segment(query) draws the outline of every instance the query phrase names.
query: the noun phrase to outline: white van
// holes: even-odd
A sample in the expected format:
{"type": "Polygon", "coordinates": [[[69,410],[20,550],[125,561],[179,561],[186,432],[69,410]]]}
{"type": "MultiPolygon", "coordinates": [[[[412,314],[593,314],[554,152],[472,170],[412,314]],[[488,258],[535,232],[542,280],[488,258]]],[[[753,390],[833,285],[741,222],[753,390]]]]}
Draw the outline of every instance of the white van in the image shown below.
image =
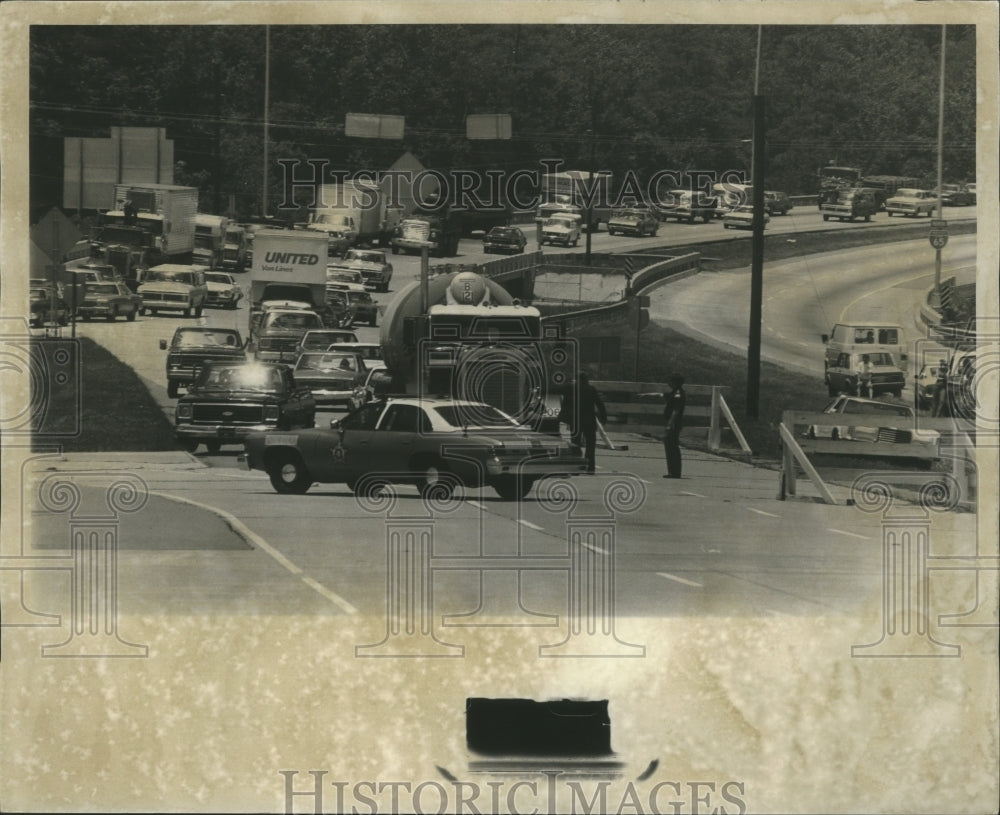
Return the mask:
{"type": "Polygon", "coordinates": [[[908,355],[901,325],[884,324],[835,324],[830,335],[824,334],[820,336],[826,345],[824,361],[824,373],[839,358],[840,354],[853,352],[866,353],[886,352],[891,353],[901,370],[907,371],[908,355]]]}

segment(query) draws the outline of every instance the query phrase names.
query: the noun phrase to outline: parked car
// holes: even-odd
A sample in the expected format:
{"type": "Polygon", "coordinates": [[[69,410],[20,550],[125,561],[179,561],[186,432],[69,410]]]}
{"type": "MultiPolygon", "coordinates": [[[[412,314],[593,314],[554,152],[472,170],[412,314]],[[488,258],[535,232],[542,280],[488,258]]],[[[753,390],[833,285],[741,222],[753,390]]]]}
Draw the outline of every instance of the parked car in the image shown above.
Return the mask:
{"type": "Polygon", "coordinates": [[[77,307],[77,315],[85,321],[95,317],[103,317],[111,323],[120,315],[133,322],[142,308],[143,299],[140,295],[133,293],[122,281],[102,281],[87,284],[83,300],[77,307]]]}
{"type": "Polygon", "coordinates": [[[205,277],[207,289],[206,305],[232,309],[236,309],[239,302],[243,296],[242,288],[238,284],[232,274],[212,271],[205,273],[205,277]]]}
{"type": "Polygon", "coordinates": [[[824,409],[823,413],[845,415],[845,421],[877,421],[877,424],[854,425],[850,424],[829,426],[811,425],[806,432],[808,438],[829,438],[833,440],[850,440],[876,443],[907,444],[919,445],[925,449],[920,457],[939,458],[940,434],[936,431],[913,427],[914,411],[908,405],[843,395],[830,402],[824,409]],[[894,419],[906,419],[905,427],[897,427],[894,419]]]}
{"type": "Polygon", "coordinates": [[[393,266],[383,251],[363,249],[349,249],[339,265],[340,268],[348,268],[359,272],[361,276],[360,282],[366,287],[381,292],[388,292],[393,273],[393,266]]]}
{"type": "Polygon", "coordinates": [[[137,290],[141,298],[140,314],[144,314],[148,311],[155,316],[161,310],[181,310],[186,318],[192,316],[200,317],[207,300],[208,291],[205,279],[205,270],[201,267],[176,264],[162,264],[148,270],[137,290]]]}
{"type": "Polygon", "coordinates": [[[393,385],[393,378],[386,368],[370,368],[363,383],[356,386],[352,395],[348,410],[355,410],[373,401],[382,399],[392,393],[393,385]]]}
{"type": "Polygon", "coordinates": [[[244,467],[266,471],[276,492],[303,494],[314,482],[343,483],[361,495],[375,494],[386,483],[414,484],[424,495],[449,496],[456,487],[491,486],[504,500],[521,500],[538,479],[553,475],[580,475],[587,471],[587,462],[579,447],[562,439],[528,430],[494,407],[476,402],[405,397],[372,402],[331,423],[330,429],[316,429],[281,435],[262,433],[250,434],[245,443],[244,467]],[[460,448],[460,455],[449,452],[460,448]]]}
{"type": "Polygon", "coordinates": [[[975,198],[974,194],[970,193],[965,185],[955,184],[943,184],[941,190],[941,202],[943,206],[968,206],[974,203],[975,198]]]}
{"type": "MultiPolygon", "coordinates": [[[[752,205],[742,205],[726,212],[723,216],[723,224],[724,228],[742,228],[751,229],[753,225],[754,210],[752,205]]],[[[770,217],[766,211],[762,214],[765,227],[769,223],[770,217]]]]}
{"type": "Polygon", "coordinates": [[[871,381],[871,395],[876,396],[883,393],[890,393],[897,397],[901,395],[905,382],[905,374],[896,364],[891,354],[887,352],[842,352],[827,366],[825,375],[829,395],[833,396],[844,393],[858,395],[858,380],[856,372],[865,354],[869,357],[872,372],[871,381]]]}
{"type": "Polygon", "coordinates": [[[555,213],[549,217],[542,219],[542,244],[548,243],[551,245],[560,244],[564,246],[577,246],[581,235],[581,218],[578,214],[564,213],[555,213]]]}
{"type": "Polygon", "coordinates": [[[681,189],[675,189],[665,194],[664,199],[656,208],[661,220],[673,218],[679,222],[683,220],[692,223],[699,218],[706,223],[715,217],[717,206],[716,199],[701,192],[681,189]]]}
{"type": "Polygon", "coordinates": [[[931,218],[937,208],[938,200],[936,196],[932,191],[913,188],[902,188],[897,191],[896,195],[888,199],[885,204],[886,211],[890,217],[896,214],[907,216],[919,217],[922,213],[931,218]]]}
{"type": "Polygon", "coordinates": [[[49,284],[38,285],[32,280],[29,296],[30,300],[29,304],[30,324],[35,327],[41,327],[47,323],[55,323],[65,326],[69,320],[69,308],[60,291],[60,287],[49,284]]]}
{"type": "Polygon", "coordinates": [[[971,183],[966,185],[966,190],[970,197],[970,205],[977,205],[977,187],[976,183],[971,183]]]}
{"type": "Polygon", "coordinates": [[[794,206],[786,193],[778,191],[765,191],[764,195],[765,199],[765,209],[768,214],[772,216],[777,215],[787,215],[794,206]]]}
{"type": "Polygon", "coordinates": [[[297,384],[310,388],[317,405],[335,405],[348,406],[356,387],[364,382],[368,370],[362,357],[355,352],[337,351],[306,351],[299,356],[293,369],[297,384]]]}
{"type": "Polygon", "coordinates": [[[201,327],[183,327],[176,330],[169,344],[164,338],[159,341],[160,350],[167,350],[166,367],[168,398],[177,398],[180,387],[187,387],[194,381],[202,367],[208,362],[221,361],[246,361],[246,356],[243,339],[238,330],[205,326],[201,327]]]}
{"type": "Polygon", "coordinates": [[[527,243],[527,239],[522,230],[516,227],[502,226],[495,226],[483,237],[483,253],[516,254],[523,253],[527,243]]]}
{"type": "Polygon", "coordinates": [[[612,214],[608,222],[608,232],[612,235],[619,234],[640,237],[657,235],[659,224],[658,218],[649,210],[631,208],[619,210],[612,214]]]}
{"type": "Polygon", "coordinates": [[[310,390],[297,384],[290,368],[282,364],[251,362],[208,362],[201,370],[186,394],[179,399],[175,412],[175,438],[192,453],[203,442],[210,452],[217,452],[223,444],[240,442],[253,432],[271,429],[288,430],[311,428],[315,425],[315,400],[310,390]]]}
{"type": "Polygon", "coordinates": [[[325,350],[335,343],[345,342],[350,343],[358,343],[358,338],[355,332],[341,329],[313,329],[305,332],[300,339],[295,350],[297,356],[306,351],[320,351],[325,350]]]}

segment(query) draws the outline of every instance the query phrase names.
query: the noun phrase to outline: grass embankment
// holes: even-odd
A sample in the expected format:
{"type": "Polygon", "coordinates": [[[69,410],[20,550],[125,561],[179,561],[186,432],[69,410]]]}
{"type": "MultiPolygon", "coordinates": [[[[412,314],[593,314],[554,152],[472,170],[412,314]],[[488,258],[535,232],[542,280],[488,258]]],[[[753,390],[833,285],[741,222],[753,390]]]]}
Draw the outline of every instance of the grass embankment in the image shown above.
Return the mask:
{"type": "Polygon", "coordinates": [[[88,338],[67,339],[31,341],[35,367],[32,422],[34,449],[58,444],[67,452],[122,451],[160,451],[177,449],[170,424],[135,371],[105,349],[88,338]],[[78,387],[74,374],[64,380],[59,367],[42,346],[54,343],[76,355],[75,369],[79,371],[78,387]],[[43,353],[47,359],[43,365],[38,362],[43,353]]]}
{"type": "MultiPolygon", "coordinates": [[[[684,372],[690,383],[727,385],[724,396],[756,459],[778,459],[781,453],[778,428],[783,410],[821,410],[829,400],[820,368],[815,377],[793,372],[768,362],[762,362],[757,416],[754,420],[746,416],[747,364],[745,356],[710,346],[668,328],[650,324],[642,333],[639,363],[645,381],[664,382],[672,371],[684,372]]],[[[828,252],[879,243],[904,241],[927,236],[927,222],[911,225],[811,233],[771,235],[765,237],[765,263],[810,254],[828,252]]],[[[673,248],[664,254],[676,254],[680,251],[698,251],[704,255],[704,267],[716,270],[747,267],[750,263],[750,238],[743,240],[725,240],[673,248]]],[[[976,232],[976,222],[950,223],[950,235],[969,234],[976,232]]],[[[725,443],[737,446],[733,436],[724,435],[725,443]]]]}

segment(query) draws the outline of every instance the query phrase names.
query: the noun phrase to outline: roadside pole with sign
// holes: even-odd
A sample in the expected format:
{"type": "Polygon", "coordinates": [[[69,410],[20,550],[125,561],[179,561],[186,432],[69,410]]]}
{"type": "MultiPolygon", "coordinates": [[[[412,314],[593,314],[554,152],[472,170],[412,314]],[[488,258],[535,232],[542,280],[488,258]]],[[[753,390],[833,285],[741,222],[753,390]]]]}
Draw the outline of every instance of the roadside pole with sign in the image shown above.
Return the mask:
{"type": "Polygon", "coordinates": [[[940,292],[942,261],[942,250],[948,242],[948,232],[947,221],[940,218],[932,219],[928,237],[931,245],[935,250],[935,270],[933,296],[935,309],[940,307],[940,292]]]}

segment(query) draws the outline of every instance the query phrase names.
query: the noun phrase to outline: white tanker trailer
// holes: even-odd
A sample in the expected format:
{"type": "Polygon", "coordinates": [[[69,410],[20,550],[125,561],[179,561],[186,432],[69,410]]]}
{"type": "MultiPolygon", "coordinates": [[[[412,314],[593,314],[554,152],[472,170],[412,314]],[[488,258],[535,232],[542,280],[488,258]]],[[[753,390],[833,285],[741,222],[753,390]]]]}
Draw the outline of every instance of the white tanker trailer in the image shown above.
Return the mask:
{"type": "Polygon", "coordinates": [[[546,432],[559,433],[558,414],[560,399],[576,368],[575,345],[558,335],[559,327],[542,325],[540,312],[534,307],[522,305],[497,283],[473,272],[461,272],[437,276],[428,281],[425,294],[418,280],[403,287],[389,305],[382,320],[380,338],[386,365],[393,378],[393,390],[398,393],[472,400],[492,404],[523,423],[546,432]]]}

